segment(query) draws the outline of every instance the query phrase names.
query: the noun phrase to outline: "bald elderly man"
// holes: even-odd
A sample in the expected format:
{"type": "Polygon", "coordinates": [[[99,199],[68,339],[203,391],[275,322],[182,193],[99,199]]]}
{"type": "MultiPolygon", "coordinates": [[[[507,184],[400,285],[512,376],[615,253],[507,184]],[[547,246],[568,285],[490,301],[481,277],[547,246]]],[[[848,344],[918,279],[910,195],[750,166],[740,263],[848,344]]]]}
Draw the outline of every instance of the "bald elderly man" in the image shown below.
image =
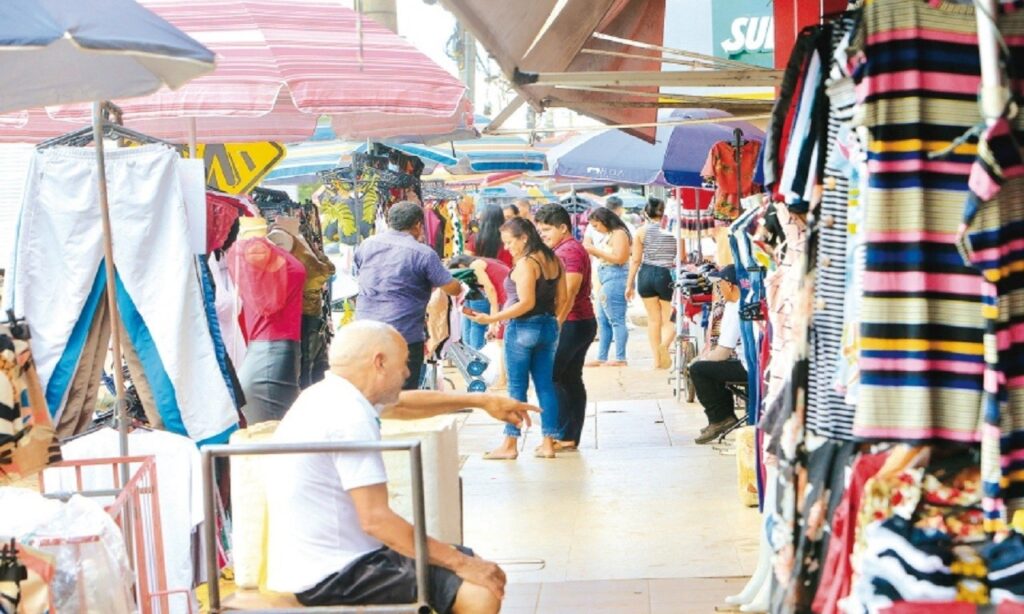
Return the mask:
{"type": "MultiPolygon", "coordinates": [[[[361,453],[288,455],[274,458],[267,484],[269,515],[268,588],[293,594],[305,606],[398,604],[416,601],[413,527],[390,509],[384,463],[380,452],[361,453]]],[[[304,391],[285,415],[273,437],[273,442],[380,441],[380,418],[419,419],[447,413],[467,407],[480,407],[499,420],[518,425],[531,422],[528,413],[539,409],[498,395],[445,393],[432,391],[401,391],[408,374],[406,341],[392,326],[361,319],[340,329],[330,349],[330,369],[323,380],[304,391]]],[[[505,575],[496,564],[479,558],[468,549],[429,539],[430,606],[439,613],[498,613],[504,593],[505,575]]]]}

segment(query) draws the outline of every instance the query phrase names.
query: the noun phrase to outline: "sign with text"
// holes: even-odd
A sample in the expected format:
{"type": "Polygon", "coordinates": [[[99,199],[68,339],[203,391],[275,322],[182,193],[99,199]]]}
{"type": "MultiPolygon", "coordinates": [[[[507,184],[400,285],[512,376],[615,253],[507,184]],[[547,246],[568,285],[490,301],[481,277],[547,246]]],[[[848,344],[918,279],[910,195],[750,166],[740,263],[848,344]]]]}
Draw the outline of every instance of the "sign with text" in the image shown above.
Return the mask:
{"type": "Polygon", "coordinates": [[[727,2],[717,1],[712,3],[712,18],[715,56],[770,68],[774,67],[774,57],[775,39],[772,3],[765,0],[731,0],[727,2]]]}

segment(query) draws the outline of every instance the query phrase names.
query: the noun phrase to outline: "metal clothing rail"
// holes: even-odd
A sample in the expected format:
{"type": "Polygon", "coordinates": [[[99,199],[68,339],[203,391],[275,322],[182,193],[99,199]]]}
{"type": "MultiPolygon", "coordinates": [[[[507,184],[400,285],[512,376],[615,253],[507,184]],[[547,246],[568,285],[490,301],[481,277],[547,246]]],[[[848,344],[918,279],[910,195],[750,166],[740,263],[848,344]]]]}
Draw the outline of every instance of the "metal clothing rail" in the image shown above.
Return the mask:
{"type": "Polygon", "coordinates": [[[282,612],[375,612],[428,614],[432,611],[426,600],[429,593],[428,560],[422,458],[422,445],[420,441],[403,440],[399,441],[349,442],[321,442],[276,444],[206,445],[202,450],[204,513],[204,553],[207,569],[210,614],[222,613],[219,580],[219,571],[216,546],[217,542],[214,459],[232,456],[377,452],[409,451],[412,479],[413,522],[418,603],[374,606],[337,606],[294,609],[247,610],[251,612],[271,612],[275,614],[282,612]]]}

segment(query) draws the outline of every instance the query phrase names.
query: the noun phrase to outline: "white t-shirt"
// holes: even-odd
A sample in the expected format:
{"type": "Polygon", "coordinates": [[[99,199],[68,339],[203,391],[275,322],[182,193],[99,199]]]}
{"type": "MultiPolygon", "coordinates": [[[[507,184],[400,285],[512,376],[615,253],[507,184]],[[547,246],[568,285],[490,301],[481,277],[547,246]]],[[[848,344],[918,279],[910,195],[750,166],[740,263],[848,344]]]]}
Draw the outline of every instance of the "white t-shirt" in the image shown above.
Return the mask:
{"type": "Polygon", "coordinates": [[[727,302],[723,314],[719,331],[718,345],[727,348],[733,349],[744,368],[747,369],[746,361],[742,345],[740,330],[739,301],[734,302],[727,302]]]}
{"type": "MultiPolygon", "coordinates": [[[[383,544],[362,530],[353,501],[347,490],[387,482],[385,467],[380,451],[363,453],[286,455],[266,457],[266,492],[268,507],[268,587],[275,591],[297,593],[313,587],[329,575],[341,571],[361,556],[380,548],[383,544]]],[[[271,440],[275,443],[291,443],[333,441],[365,442],[381,440],[378,412],[353,385],[343,378],[328,371],[324,380],[311,386],[301,394],[282,420],[271,440]]]]}

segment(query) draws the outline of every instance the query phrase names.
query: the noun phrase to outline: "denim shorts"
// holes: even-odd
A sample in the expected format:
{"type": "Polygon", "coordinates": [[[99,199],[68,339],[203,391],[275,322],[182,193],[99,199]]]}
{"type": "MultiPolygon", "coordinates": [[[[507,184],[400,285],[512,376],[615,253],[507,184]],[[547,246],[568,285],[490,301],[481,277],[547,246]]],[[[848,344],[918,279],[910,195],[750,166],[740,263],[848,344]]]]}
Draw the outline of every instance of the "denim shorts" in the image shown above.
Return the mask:
{"type": "Polygon", "coordinates": [[[672,282],[672,270],[664,267],[646,264],[642,264],[637,277],[637,291],[641,298],[647,298],[658,297],[661,301],[671,302],[673,293],[672,282]]]}

